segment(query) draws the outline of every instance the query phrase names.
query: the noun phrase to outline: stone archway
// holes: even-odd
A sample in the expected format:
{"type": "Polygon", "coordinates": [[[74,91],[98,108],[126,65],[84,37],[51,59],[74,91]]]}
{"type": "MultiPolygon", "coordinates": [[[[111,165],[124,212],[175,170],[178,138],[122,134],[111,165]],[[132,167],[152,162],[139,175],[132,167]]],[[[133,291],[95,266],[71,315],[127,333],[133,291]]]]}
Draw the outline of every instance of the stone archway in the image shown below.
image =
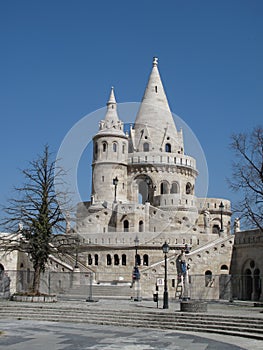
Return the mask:
{"type": "Polygon", "coordinates": [[[260,298],[262,290],[261,285],[260,271],[257,267],[254,271],[253,278],[254,276],[254,284],[253,288],[254,292],[253,298],[255,299],[252,299],[256,301],[260,300],[260,298]]]}
{"type": "Polygon", "coordinates": [[[246,269],[244,274],[243,277],[244,281],[243,286],[243,299],[248,300],[252,300],[253,285],[252,274],[250,269],[246,269]]]}
{"type": "Polygon", "coordinates": [[[4,264],[3,266],[0,262],[0,277],[1,279],[4,275],[4,270],[5,272],[4,264]]]}
{"type": "Polygon", "coordinates": [[[256,301],[260,300],[261,294],[261,284],[262,284],[260,275],[260,271],[256,263],[253,259],[248,259],[245,263],[242,270],[242,286],[241,295],[243,300],[249,300],[256,301]]]}
{"type": "Polygon", "coordinates": [[[0,262],[0,298],[9,298],[10,294],[10,278],[5,274],[5,270],[4,265],[3,266],[0,262]]]}
{"type": "Polygon", "coordinates": [[[139,198],[138,199],[138,203],[143,204],[147,203],[145,202],[150,202],[150,204],[153,200],[153,194],[154,192],[152,179],[149,176],[145,175],[139,175],[133,180],[137,183],[138,187],[138,194],[139,198]]]}
{"type": "Polygon", "coordinates": [[[4,270],[5,270],[3,265],[0,263],[0,279],[1,281],[4,275],[4,270]]]}

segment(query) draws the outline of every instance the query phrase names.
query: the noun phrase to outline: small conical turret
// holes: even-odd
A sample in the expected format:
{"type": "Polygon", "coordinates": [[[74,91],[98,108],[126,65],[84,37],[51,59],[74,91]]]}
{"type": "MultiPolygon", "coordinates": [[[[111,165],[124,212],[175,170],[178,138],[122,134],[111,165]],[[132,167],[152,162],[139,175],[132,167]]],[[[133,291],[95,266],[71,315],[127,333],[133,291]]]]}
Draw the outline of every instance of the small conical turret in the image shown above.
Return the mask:
{"type": "Polygon", "coordinates": [[[111,89],[109,98],[107,103],[107,107],[104,119],[100,121],[100,130],[93,138],[92,189],[92,203],[96,206],[102,206],[102,203],[113,202],[123,202],[127,201],[127,165],[128,143],[128,137],[123,130],[123,124],[118,116],[117,107],[113,86],[111,89]],[[119,185],[114,186],[113,179],[118,179],[119,185]]]}
{"type": "Polygon", "coordinates": [[[123,125],[118,116],[117,109],[117,105],[114,92],[114,87],[111,88],[111,89],[109,98],[107,104],[107,109],[105,117],[100,123],[100,131],[98,132],[114,132],[116,131],[117,133],[122,132],[123,134],[123,125]]]}

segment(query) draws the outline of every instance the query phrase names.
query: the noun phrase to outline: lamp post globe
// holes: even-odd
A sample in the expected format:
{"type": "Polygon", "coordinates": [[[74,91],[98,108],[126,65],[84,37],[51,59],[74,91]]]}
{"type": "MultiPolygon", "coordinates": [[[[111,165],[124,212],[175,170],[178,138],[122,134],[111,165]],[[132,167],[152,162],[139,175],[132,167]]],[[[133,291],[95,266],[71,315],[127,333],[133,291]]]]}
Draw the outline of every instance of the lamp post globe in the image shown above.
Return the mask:
{"type": "Polygon", "coordinates": [[[163,253],[166,254],[168,253],[170,248],[167,242],[165,240],[165,242],[162,247],[163,253]]]}

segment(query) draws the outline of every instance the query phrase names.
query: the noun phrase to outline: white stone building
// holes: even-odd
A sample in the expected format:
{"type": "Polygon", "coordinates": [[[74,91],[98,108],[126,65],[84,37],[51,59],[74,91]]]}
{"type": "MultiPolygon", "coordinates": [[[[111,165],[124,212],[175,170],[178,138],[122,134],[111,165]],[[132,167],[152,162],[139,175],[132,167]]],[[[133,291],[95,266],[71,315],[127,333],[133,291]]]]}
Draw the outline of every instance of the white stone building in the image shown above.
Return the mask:
{"type": "MultiPolygon", "coordinates": [[[[131,286],[130,296],[135,298],[139,296],[150,298],[158,286],[160,296],[164,292],[165,261],[162,246],[166,241],[170,248],[167,257],[167,285],[170,298],[189,297],[193,299],[226,299],[263,300],[262,287],[262,275],[263,267],[262,252],[263,236],[261,230],[241,231],[238,218],[234,224],[234,234],[231,234],[231,208],[230,201],[222,198],[197,198],[195,194],[195,184],[198,173],[195,159],[190,155],[185,154],[184,147],[183,130],[177,130],[166,96],[158,70],[157,58],[153,58],[153,65],[142,101],[134,123],[127,132],[119,115],[113,89],[111,89],[105,117],[98,126],[99,130],[93,138],[92,193],[90,202],[78,204],[76,227],[71,231],[76,235],[77,243],[69,254],[51,255],[45,273],[42,277],[42,292],[68,293],[74,286],[75,291],[84,287],[85,293],[90,282],[97,285],[112,285],[131,286]],[[132,283],[134,266],[139,267],[140,279],[132,283]],[[184,261],[187,268],[185,273],[181,273],[184,261]]],[[[0,248],[0,298],[16,291],[27,291],[32,281],[32,265],[27,254],[16,251],[6,254],[4,246],[0,248]]],[[[1,234],[4,238],[8,239],[8,234],[1,234]]]]}
{"type": "Polygon", "coordinates": [[[89,266],[94,273],[94,281],[98,283],[131,281],[133,266],[137,263],[141,274],[140,285],[142,296],[150,296],[158,281],[164,276],[164,255],[161,247],[166,241],[170,248],[168,255],[168,287],[174,296],[178,288],[178,257],[186,244],[191,252],[186,256],[190,266],[189,274],[192,278],[191,296],[216,299],[224,292],[219,288],[221,274],[225,280],[229,270],[234,239],[230,231],[231,209],[229,200],[218,198],[197,198],[195,194],[195,183],[198,173],[195,160],[191,155],[185,154],[184,147],[183,130],[177,130],[167,99],[158,69],[158,59],[154,58],[153,65],[139,110],[134,123],[126,133],[118,112],[113,87],[111,90],[105,117],[100,123],[98,132],[93,138],[92,191],[91,202],[79,203],[75,231],[81,236],[81,240],[86,247],[87,254],[82,253],[80,259],[89,266]],[[137,257],[135,262],[135,250],[137,250],[137,257]]]}

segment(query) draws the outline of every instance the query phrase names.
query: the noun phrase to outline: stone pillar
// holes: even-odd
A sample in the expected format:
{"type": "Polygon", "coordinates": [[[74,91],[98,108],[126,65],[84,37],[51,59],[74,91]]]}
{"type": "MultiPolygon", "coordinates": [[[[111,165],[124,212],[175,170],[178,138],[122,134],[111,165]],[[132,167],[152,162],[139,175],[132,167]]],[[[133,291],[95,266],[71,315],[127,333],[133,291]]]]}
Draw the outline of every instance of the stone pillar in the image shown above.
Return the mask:
{"type": "Polygon", "coordinates": [[[205,302],[200,301],[196,300],[189,300],[187,301],[182,301],[180,304],[180,311],[183,312],[198,312],[196,313],[203,312],[207,312],[207,303],[205,302]]]}
{"type": "Polygon", "coordinates": [[[150,204],[151,203],[147,202],[145,204],[145,231],[149,231],[149,214],[150,204]]]}
{"type": "Polygon", "coordinates": [[[206,234],[210,233],[210,212],[207,210],[205,210],[204,213],[204,229],[206,234]]]}
{"type": "Polygon", "coordinates": [[[189,280],[188,269],[184,275],[183,277],[182,275],[183,281],[183,292],[182,296],[183,300],[187,300],[190,299],[190,295],[189,280]]]}
{"type": "Polygon", "coordinates": [[[140,301],[142,300],[141,293],[141,289],[140,280],[135,280],[134,283],[134,296],[133,300],[136,301],[140,301]]]}
{"type": "Polygon", "coordinates": [[[73,273],[73,286],[79,286],[80,284],[80,270],[77,266],[77,268],[74,268],[73,273]]]}

